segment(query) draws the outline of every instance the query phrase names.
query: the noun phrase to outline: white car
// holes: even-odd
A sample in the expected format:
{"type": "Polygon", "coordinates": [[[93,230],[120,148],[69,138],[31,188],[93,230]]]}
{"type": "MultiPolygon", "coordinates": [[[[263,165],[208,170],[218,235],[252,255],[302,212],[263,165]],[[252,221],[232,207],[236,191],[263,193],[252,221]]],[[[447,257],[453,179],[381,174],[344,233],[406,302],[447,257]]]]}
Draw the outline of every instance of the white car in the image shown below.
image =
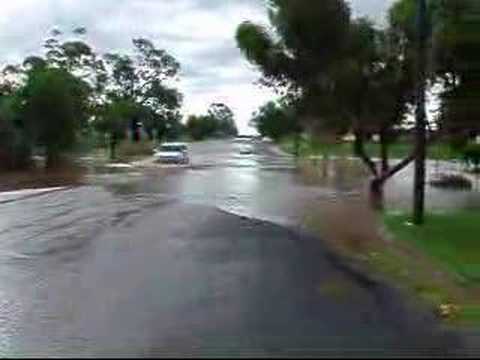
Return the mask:
{"type": "Polygon", "coordinates": [[[164,143],[154,150],[154,156],[158,162],[165,163],[184,164],[188,164],[190,161],[188,153],[188,148],[187,144],[183,143],[164,143]]]}
{"type": "Polygon", "coordinates": [[[253,146],[249,145],[243,145],[241,149],[240,150],[240,154],[243,155],[250,155],[254,154],[254,150],[253,146]]]}

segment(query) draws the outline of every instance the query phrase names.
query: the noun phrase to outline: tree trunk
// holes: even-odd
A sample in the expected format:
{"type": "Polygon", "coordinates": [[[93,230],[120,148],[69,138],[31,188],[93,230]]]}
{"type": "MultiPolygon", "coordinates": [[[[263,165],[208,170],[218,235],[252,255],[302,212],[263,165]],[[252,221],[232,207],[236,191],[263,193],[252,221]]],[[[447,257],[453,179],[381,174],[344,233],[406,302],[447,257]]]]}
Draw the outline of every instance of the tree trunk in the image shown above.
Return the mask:
{"type": "Polygon", "coordinates": [[[138,143],[139,141],[140,143],[140,129],[137,118],[133,118],[130,123],[131,136],[132,142],[138,143]]]}
{"type": "Polygon", "coordinates": [[[373,209],[379,211],[383,211],[385,207],[384,200],[384,183],[383,179],[379,178],[375,178],[371,180],[370,185],[370,194],[369,192],[370,199],[370,203],[373,209]]]}
{"type": "Polygon", "coordinates": [[[111,134],[109,143],[110,155],[110,160],[115,160],[116,156],[115,150],[116,150],[117,139],[115,134],[111,134]]]}
{"type": "Polygon", "coordinates": [[[366,152],[365,150],[364,135],[362,131],[360,130],[355,131],[354,151],[355,155],[359,157],[364,163],[368,168],[375,178],[379,176],[376,164],[369,156],[366,152]]]}
{"type": "Polygon", "coordinates": [[[297,132],[295,133],[294,142],[294,155],[297,159],[299,157],[300,153],[300,136],[299,132],[297,132]]]}
{"type": "Polygon", "coordinates": [[[154,131],[153,128],[147,128],[146,131],[148,138],[151,141],[153,141],[155,137],[154,135],[154,131]]]}
{"type": "Polygon", "coordinates": [[[141,138],[141,137],[139,129],[136,129],[133,134],[133,142],[137,143],[140,142],[141,138]]]}
{"type": "Polygon", "coordinates": [[[384,209],[384,185],[388,180],[407,166],[415,159],[414,154],[407,157],[391,168],[388,159],[388,142],[385,136],[383,136],[382,147],[382,168],[380,172],[377,165],[368,155],[365,150],[364,137],[362,131],[357,129],[354,147],[355,153],[364,163],[370,171],[373,177],[371,181],[369,190],[370,202],[373,208],[380,211],[384,209]]]}
{"type": "Polygon", "coordinates": [[[55,147],[47,147],[46,156],[46,162],[45,167],[48,171],[49,170],[55,169],[59,167],[61,163],[61,157],[58,151],[55,147]]]}
{"type": "Polygon", "coordinates": [[[329,173],[328,174],[329,159],[330,161],[328,153],[326,153],[323,155],[322,164],[322,177],[327,180],[329,173]]]}
{"type": "Polygon", "coordinates": [[[418,0],[418,69],[417,92],[416,127],[415,162],[414,187],[414,211],[413,220],[416,225],[422,225],[425,220],[425,194],[426,172],[426,147],[427,143],[426,134],[427,121],[426,112],[426,69],[427,61],[426,57],[427,45],[427,9],[426,0],[418,0]]]}
{"type": "Polygon", "coordinates": [[[386,130],[382,130],[380,133],[380,142],[381,162],[381,170],[382,174],[386,174],[389,170],[390,167],[389,162],[388,139],[386,130]]]}

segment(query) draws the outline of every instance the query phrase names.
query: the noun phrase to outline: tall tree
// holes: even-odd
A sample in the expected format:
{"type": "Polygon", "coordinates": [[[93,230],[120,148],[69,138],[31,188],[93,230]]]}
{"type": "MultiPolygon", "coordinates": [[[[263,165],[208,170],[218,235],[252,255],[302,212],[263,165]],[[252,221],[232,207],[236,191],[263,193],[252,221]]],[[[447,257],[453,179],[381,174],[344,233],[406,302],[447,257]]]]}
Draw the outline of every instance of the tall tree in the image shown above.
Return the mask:
{"type": "Polygon", "coordinates": [[[424,167],[423,163],[425,143],[424,103],[423,78],[428,78],[430,86],[440,85],[441,113],[437,120],[440,134],[451,138],[455,144],[466,145],[469,139],[479,133],[480,129],[478,119],[480,115],[480,92],[478,91],[480,83],[480,56],[478,52],[480,41],[478,35],[480,31],[480,2],[473,0],[398,0],[393,6],[390,12],[390,21],[405,44],[413,50],[418,49],[416,60],[420,76],[418,80],[417,109],[418,156],[415,186],[415,223],[423,223],[424,191],[424,167]]]}
{"type": "Polygon", "coordinates": [[[233,111],[226,105],[222,103],[212,103],[208,111],[208,116],[212,118],[216,123],[216,133],[220,136],[230,137],[238,135],[238,131],[235,123],[233,111]]]}
{"type": "Polygon", "coordinates": [[[65,35],[62,31],[55,29],[51,32],[51,36],[43,44],[45,55],[44,60],[49,66],[63,69],[85,80],[88,79],[93,83],[96,79],[94,78],[99,75],[99,71],[104,69],[102,61],[92,46],[82,38],[88,33],[85,27],[73,29],[72,34],[74,38],[65,39],[65,35]]]}
{"type": "Polygon", "coordinates": [[[433,14],[434,64],[435,74],[440,77],[445,90],[441,96],[442,106],[441,126],[447,133],[463,137],[467,139],[480,134],[480,56],[478,50],[480,46],[480,40],[478,35],[480,31],[480,2],[473,0],[442,0],[438,6],[437,11],[433,14]]]}
{"type": "Polygon", "coordinates": [[[198,141],[204,140],[209,137],[213,136],[216,129],[216,125],[214,120],[210,116],[206,115],[196,116],[198,115],[192,115],[188,117],[186,124],[187,133],[193,140],[198,141]]]}
{"type": "Polygon", "coordinates": [[[186,128],[190,136],[195,140],[203,140],[207,138],[226,138],[238,135],[238,131],[235,124],[233,111],[226,105],[221,103],[212,103],[206,115],[196,116],[190,116],[187,121],[186,128]]]}
{"type": "Polygon", "coordinates": [[[343,106],[350,113],[345,116],[351,119],[352,130],[355,135],[355,152],[364,162],[372,174],[371,188],[372,202],[375,207],[383,208],[383,192],[384,184],[392,177],[411,163],[416,155],[414,151],[401,161],[391,165],[389,149],[391,144],[397,139],[397,129],[402,125],[415,98],[414,94],[415,84],[413,59],[408,48],[402,47],[395,33],[390,29],[383,32],[375,30],[372,25],[362,20],[358,20],[352,24],[352,51],[346,63],[338,64],[350,70],[342,73],[340,79],[345,76],[345,80],[339,82],[337,98],[345,97],[343,101],[336,106],[343,106]],[[380,145],[379,162],[375,162],[365,148],[366,135],[378,133],[380,145]]]}
{"type": "MultiPolygon", "coordinates": [[[[28,56],[20,65],[10,65],[4,68],[0,75],[0,96],[13,96],[18,99],[19,121],[23,127],[21,132],[27,134],[31,142],[47,147],[47,165],[51,167],[56,165],[62,152],[70,147],[81,131],[87,133],[93,128],[109,134],[113,145],[130,124],[135,135],[139,123],[145,123],[153,137],[153,130],[157,130],[158,136],[177,136],[181,129],[179,111],[183,98],[175,86],[179,70],[179,63],[164,50],[158,49],[148,39],[133,39],[134,53],[130,55],[118,54],[99,55],[83,38],[87,33],[85,28],[75,28],[72,37],[67,38],[60,30],[55,29],[44,43],[44,52],[40,55],[28,56]]],[[[4,133],[13,129],[3,120],[4,133]]]]}
{"type": "Polygon", "coordinates": [[[94,124],[96,128],[96,130],[108,136],[108,141],[111,161],[116,159],[116,148],[119,140],[124,138],[129,125],[129,122],[139,111],[136,104],[129,100],[117,100],[105,104],[101,109],[94,124]]]}
{"type": "Polygon", "coordinates": [[[415,150],[414,194],[413,219],[416,225],[422,225],[425,220],[425,198],[426,168],[427,126],[426,103],[427,59],[428,22],[427,20],[427,4],[426,0],[419,0],[417,8],[417,22],[418,26],[417,33],[418,40],[417,45],[417,64],[416,104],[415,150]]]}
{"type": "MultiPolygon", "coordinates": [[[[479,95],[476,93],[480,61],[477,49],[479,45],[478,34],[480,30],[480,2],[473,0],[428,0],[427,5],[427,47],[429,54],[428,70],[427,74],[431,85],[441,85],[440,98],[442,105],[442,111],[439,120],[439,125],[444,134],[453,134],[468,135],[471,131],[478,132],[478,123],[475,119],[479,116],[480,108],[475,100],[479,95]]],[[[398,0],[392,7],[390,13],[390,21],[405,44],[414,50],[417,42],[417,0],[398,0]]]]}
{"type": "Polygon", "coordinates": [[[0,95],[0,170],[9,170],[27,167],[30,165],[30,160],[32,140],[29,136],[29,134],[25,129],[23,122],[19,115],[19,111],[20,99],[15,95],[0,95]]]}
{"type": "Polygon", "coordinates": [[[9,83],[14,85],[17,89],[28,81],[29,76],[33,73],[39,73],[43,70],[52,69],[58,69],[70,74],[81,82],[89,86],[88,101],[84,106],[88,106],[89,116],[81,116],[83,121],[80,125],[81,129],[88,128],[89,124],[88,120],[90,116],[94,116],[97,107],[101,105],[104,100],[104,94],[106,78],[106,72],[103,60],[101,59],[92,46],[85,42],[82,38],[86,33],[86,28],[77,28],[72,31],[73,38],[68,38],[64,33],[57,29],[52,30],[49,38],[43,43],[43,53],[39,55],[35,55],[27,56],[21,64],[7,66],[2,72],[7,75],[7,79],[14,79],[9,83]]]}
{"type": "Polygon", "coordinates": [[[332,131],[337,134],[350,129],[356,135],[355,151],[372,173],[371,191],[374,205],[381,207],[383,188],[385,182],[414,160],[412,155],[391,167],[388,158],[388,144],[394,140],[394,128],[402,122],[411,100],[412,87],[410,68],[410,56],[393,35],[375,30],[372,24],[363,19],[352,19],[346,2],[342,0],[313,1],[305,0],[270,0],[268,4],[271,27],[267,28],[247,22],[239,26],[236,37],[239,46],[249,61],[258,66],[263,75],[263,83],[284,91],[295,105],[297,121],[303,122],[304,127],[316,131],[332,131]],[[381,162],[377,164],[365,150],[366,135],[379,132],[382,140],[381,162]]]}
{"type": "Polygon", "coordinates": [[[263,83],[279,88],[287,88],[291,93],[298,89],[306,91],[312,88],[329,86],[328,71],[345,49],[345,42],[348,37],[350,18],[350,10],[344,0],[326,0],[321,2],[308,0],[271,0],[267,1],[271,27],[267,28],[247,21],[238,26],[236,37],[238,45],[249,61],[257,65],[264,75],[263,83]]]}
{"type": "Polygon", "coordinates": [[[48,68],[29,72],[27,81],[20,94],[22,101],[22,114],[26,126],[33,135],[36,142],[46,147],[46,164],[48,169],[58,166],[62,152],[69,149],[75,141],[77,130],[81,123],[85,122],[88,115],[87,108],[87,101],[89,93],[89,88],[87,84],[64,70],[48,68]]]}
{"type": "MultiPolygon", "coordinates": [[[[176,59],[164,50],[158,48],[150,41],[144,38],[133,39],[134,55],[112,53],[105,55],[106,66],[108,75],[107,88],[107,97],[113,101],[124,100],[134,101],[137,105],[148,108],[156,115],[155,119],[166,119],[176,112],[181,107],[182,96],[173,84],[178,77],[180,66],[176,59]]],[[[157,123],[156,128],[162,126],[157,123]]]]}
{"type": "Polygon", "coordinates": [[[254,126],[261,135],[275,140],[279,140],[284,137],[295,134],[297,124],[295,120],[295,115],[294,110],[281,103],[270,101],[259,109],[254,115],[251,121],[251,125],[254,126]]]}

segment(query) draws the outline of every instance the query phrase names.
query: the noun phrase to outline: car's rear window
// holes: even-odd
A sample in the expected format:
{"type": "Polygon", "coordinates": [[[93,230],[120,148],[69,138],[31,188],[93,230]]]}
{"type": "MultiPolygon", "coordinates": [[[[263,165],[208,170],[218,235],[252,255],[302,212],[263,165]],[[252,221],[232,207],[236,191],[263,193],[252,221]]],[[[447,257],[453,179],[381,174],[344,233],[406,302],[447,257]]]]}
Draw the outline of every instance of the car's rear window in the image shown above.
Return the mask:
{"type": "Polygon", "coordinates": [[[161,151],[166,152],[181,152],[186,150],[186,146],[182,145],[162,145],[160,148],[161,151]]]}

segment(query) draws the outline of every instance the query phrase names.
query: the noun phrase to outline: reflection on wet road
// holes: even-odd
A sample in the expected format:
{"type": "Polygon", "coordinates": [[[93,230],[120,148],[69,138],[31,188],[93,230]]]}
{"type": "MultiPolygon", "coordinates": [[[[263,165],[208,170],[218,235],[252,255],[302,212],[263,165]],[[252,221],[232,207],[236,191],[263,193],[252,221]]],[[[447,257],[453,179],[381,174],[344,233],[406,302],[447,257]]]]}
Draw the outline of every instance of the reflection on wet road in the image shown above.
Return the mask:
{"type": "MultiPolygon", "coordinates": [[[[231,142],[211,142],[192,145],[192,167],[152,167],[89,175],[89,185],[34,194],[6,194],[0,201],[0,355],[108,356],[188,354],[203,355],[250,355],[369,354],[384,351],[421,349],[427,353],[445,350],[454,340],[438,333],[433,317],[406,308],[392,290],[355,280],[322,246],[321,242],[274,225],[246,218],[266,219],[282,224],[299,225],[305,211],[318,200],[334,197],[337,191],[331,187],[314,186],[301,178],[291,158],[264,144],[254,145],[252,154],[241,154],[242,144],[231,142]],[[332,283],[337,289],[334,296],[326,295],[324,289],[332,288],[332,283]]],[[[342,192],[354,191],[353,184],[342,184],[342,192]]]]}
{"type": "Polygon", "coordinates": [[[126,174],[107,174],[92,177],[91,183],[105,189],[119,198],[142,197],[152,200],[167,198],[189,203],[214,206],[226,211],[245,216],[292,224],[298,223],[305,204],[320,196],[327,196],[332,193],[331,189],[307,186],[301,181],[301,177],[296,173],[294,161],[290,156],[278,153],[275,149],[263,144],[256,144],[254,153],[249,155],[241,155],[243,144],[231,142],[211,142],[209,143],[193,144],[191,149],[192,163],[190,167],[174,167],[170,166],[150,167],[141,172],[131,171],[126,174]]]}

